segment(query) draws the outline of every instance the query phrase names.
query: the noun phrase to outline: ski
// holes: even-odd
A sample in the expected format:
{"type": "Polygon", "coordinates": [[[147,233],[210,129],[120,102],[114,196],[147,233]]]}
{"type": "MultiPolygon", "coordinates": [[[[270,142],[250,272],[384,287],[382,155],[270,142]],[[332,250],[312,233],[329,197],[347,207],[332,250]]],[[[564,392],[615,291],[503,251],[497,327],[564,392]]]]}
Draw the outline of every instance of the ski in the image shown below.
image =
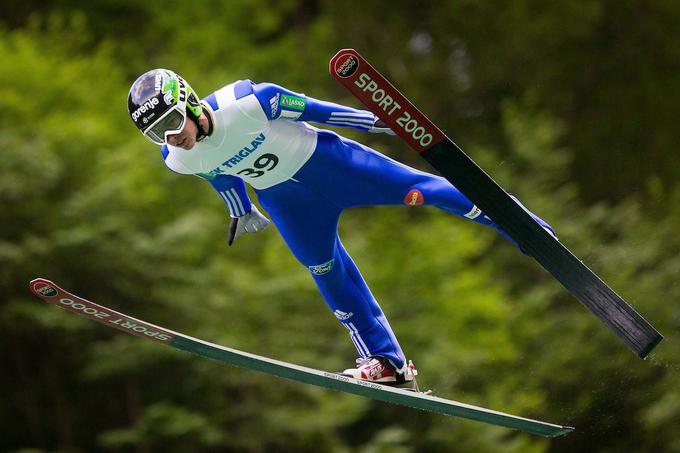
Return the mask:
{"type": "Polygon", "coordinates": [[[546,437],[556,437],[570,433],[574,428],[533,420],[408,390],[357,380],[334,373],[326,372],[252,354],[214,344],[160,327],[134,318],[89,301],[64,290],[51,281],[38,277],[30,282],[29,287],[32,293],[55,306],[130,334],[224,363],[265,373],[271,375],[390,403],[451,416],[459,417],[517,430],[546,437]]]}
{"type": "Polygon", "coordinates": [[[485,172],[354,49],[342,49],[330,60],[329,69],[332,76],[384,122],[415,151],[472,201],[545,269],[555,277],[563,286],[606,325],[635,353],[644,359],[663,338],[660,333],[563,245],[541,227],[485,172]]]}

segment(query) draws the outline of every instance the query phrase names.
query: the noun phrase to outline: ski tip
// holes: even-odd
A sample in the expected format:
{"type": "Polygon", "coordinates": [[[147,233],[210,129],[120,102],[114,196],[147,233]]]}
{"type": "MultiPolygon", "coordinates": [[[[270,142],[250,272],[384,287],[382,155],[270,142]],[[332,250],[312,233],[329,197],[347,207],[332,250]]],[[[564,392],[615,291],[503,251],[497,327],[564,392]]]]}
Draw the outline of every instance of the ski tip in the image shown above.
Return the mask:
{"type": "Polygon", "coordinates": [[[356,70],[358,68],[359,56],[358,52],[354,49],[350,48],[340,49],[329,61],[329,71],[332,76],[337,78],[338,76],[345,77],[356,70]]]}
{"type": "Polygon", "coordinates": [[[575,430],[575,428],[570,426],[562,426],[548,437],[561,437],[566,435],[569,434],[575,430]]]}
{"type": "Polygon", "coordinates": [[[351,48],[344,48],[339,50],[338,50],[332,59],[334,59],[340,55],[343,54],[348,53],[352,53],[356,55],[358,55],[358,53],[355,49],[351,48]]]}
{"type": "Polygon", "coordinates": [[[58,286],[51,281],[47,279],[41,278],[35,278],[29,282],[29,288],[32,293],[40,297],[48,297],[56,295],[58,292],[58,286]]]}

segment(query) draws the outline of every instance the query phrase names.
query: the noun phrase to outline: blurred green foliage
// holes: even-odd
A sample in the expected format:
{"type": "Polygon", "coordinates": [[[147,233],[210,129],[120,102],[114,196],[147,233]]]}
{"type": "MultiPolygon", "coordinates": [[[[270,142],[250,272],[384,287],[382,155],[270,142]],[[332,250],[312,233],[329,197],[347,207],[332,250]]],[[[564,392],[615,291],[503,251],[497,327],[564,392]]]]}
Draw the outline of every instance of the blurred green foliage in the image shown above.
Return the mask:
{"type": "MultiPolygon", "coordinates": [[[[535,0],[432,2],[365,2],[360,5],[323,1],[93,2],[4,1],[0,21],[0,210],[1,358],[0,449],[44,451],[383,451],[654,451],[680,451],[680,253],[680,164],[677,119],[680,115],[680,3],[663,0],[605,0],[547,3],[535,0]],[[152,67],[169,67],[184,75],[203,96],[238,78],[274,82],[316,97],[359,107],[327,74],[327,62],[339,47],[358,48],[507,190],[556,227],[562,241],[641,311],[667,337],[650,359],[641,362],[539,267],[491,231],[431,209],[379,207],[353,209],[344,214],[340,234],[386,312],[407,353],[420,368],[422,384],[444,397],[578,427],[574,435],[549,441],[480,424],[390,406],[224,366],[120,334],[46,306],[29,295],[25,284],[36,276],[50,278],[88,298],[174,330],[247,351],[331,371],[347,367],[356,354],[303,268],[297,264],[274,228],[226,247],[226,209],[207,184],[167,172],[156,149],[143,139],[127,118],[125,98],[132,79],[152,67]]],[[[418,168],[428,168],[397,139],[341,132],[418,168]]]]}

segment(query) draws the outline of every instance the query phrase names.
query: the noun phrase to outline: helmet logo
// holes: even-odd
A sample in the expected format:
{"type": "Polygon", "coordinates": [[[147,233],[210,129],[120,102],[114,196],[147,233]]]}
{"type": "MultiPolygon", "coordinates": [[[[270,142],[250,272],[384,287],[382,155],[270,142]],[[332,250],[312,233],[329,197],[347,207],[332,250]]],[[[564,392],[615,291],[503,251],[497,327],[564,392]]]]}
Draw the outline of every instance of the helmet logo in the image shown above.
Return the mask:
{"type": "Polygon", "coordinates": [[[179,85],[179,94],[178,98],[180,102],[182,102],[186,101],[186,87],[184,82],[182,78],[178,77],[179,85]]]}
{"type": "Polygon", "coordinates": [[[174,97],[172,92],[171,91],[167,91],[166,93],[165,91],[163,98],[166,104],[168,105],[172,105],[174,100],[174,97]]]}
{"type": "Polygon", "coordinates": [[[168,77],[163,81],[162,86],[158,86],[157,92],[161,93],[163,96],[163,100],[167,106],[171,106],[177,104],[177,99],[181,96],[178,96],[178,91],[181,91],[181,81],[177,80],[178,76],[176,76],[177,78],[173,77],[168,77]],[[178,86],[178,81],[179,83],[179,89],[178,86]]]}
{"type": "Polygon", "coordinates": [[[155,97],[153,97],[144,102],[144,103],[131,114],[132,118],[135,122],[143,114],[152,109],[159,104],[159,100],[155,97]]]}

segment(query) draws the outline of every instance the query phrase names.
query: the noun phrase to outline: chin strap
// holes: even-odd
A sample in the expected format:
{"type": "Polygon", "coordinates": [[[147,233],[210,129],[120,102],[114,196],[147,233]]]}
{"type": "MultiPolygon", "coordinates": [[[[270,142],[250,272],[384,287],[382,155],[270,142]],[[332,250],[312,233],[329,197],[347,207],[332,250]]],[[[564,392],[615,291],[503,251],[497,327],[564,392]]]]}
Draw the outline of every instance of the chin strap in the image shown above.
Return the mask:
{"type": "Polygon", "coordinates": [[[213,122],[210,114],[205,115],[208,120],[208,126],[207,130],[203,128],[198,118],[194,114],[191,110],[187,109],[187,116],[196,124],[198,131],[196,142],[200,141],[211,135],[213,128],[213,122]]]}

